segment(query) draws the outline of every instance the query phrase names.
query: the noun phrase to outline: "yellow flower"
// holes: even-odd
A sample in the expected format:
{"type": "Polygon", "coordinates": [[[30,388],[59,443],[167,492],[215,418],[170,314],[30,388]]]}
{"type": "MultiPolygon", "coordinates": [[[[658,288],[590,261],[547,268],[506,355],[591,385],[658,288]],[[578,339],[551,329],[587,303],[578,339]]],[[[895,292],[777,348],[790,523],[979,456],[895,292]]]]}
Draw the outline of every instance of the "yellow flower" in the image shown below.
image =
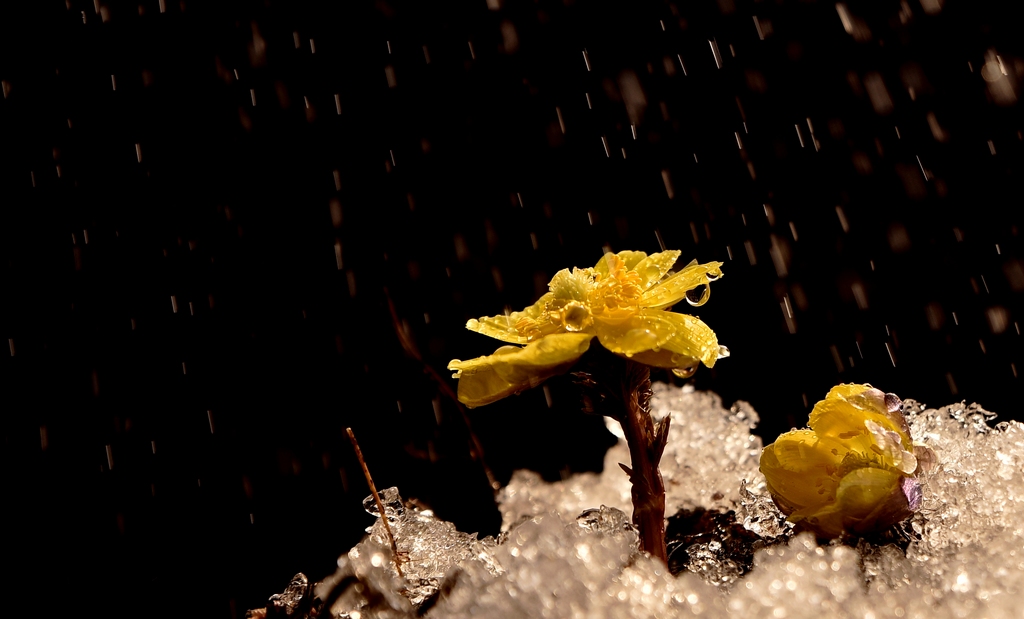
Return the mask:
{"type": "Polygon", "coordinates": [[[709,283],[721,277],[720,262],[697,264],[695,260],[679,272],[668,274],[681,252],[674,250],[648,255],[642,252],[628,251],[605,254],[595,267],[560,271],[550,280],[549,289],[533,306],[510,314],[469,320],[466,328],[512,344],[498,349],[494,354],[466,361],[453,360],[448,367],[459,381],[458,398],[469,407],[481,406],[537,385],[550,377],[566,372],[588,349],[594,336],[609,351],[650,366],[673,369],[679,376],[691,376],[700,361],[711,368],[718,358],[728,356],[728,349],[719,345],[713,331],[696,317],[668,311],[672,305],[683,299],[696,306],[703,305],[709,298],[709,283]]]}
{"type": "Polygon", "coordinates": [[[835,387],[813,408],[809,421],[810,429],[788,431],[763,450],[760,465],[773,499],[789,520],[824,537],[833,538],[848,533],[862,534],[885,529],[912,515],[920,506],[921,492],[916,476],[919,472],[919,459],[932,456],[927,448],[913,445],[899,398],[866,385],[844,384],[835,387]]]}

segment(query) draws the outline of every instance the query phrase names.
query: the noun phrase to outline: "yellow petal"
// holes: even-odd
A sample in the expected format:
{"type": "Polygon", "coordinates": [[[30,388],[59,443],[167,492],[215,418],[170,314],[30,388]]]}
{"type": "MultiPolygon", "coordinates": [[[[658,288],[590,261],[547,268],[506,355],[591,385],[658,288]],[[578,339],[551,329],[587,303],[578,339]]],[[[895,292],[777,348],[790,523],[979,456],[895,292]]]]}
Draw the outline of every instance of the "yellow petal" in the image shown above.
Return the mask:
{"type": "Polygon", "coordinates": [[[672,267],[682,252],[678,250],[669,250],[663,252],[652,254],[641,260],[633,268],[640,276],[645,290],[650,288],[661,280],[672,267]]]}
{"type": "Polygon", "coordinates": [[[646,351],[658,351],[675,335],[679,328],[672,320],[663,318],[661,314],[668,314],[668,312],[654,312],[650,314],[636,314],[628,318],[621,324],[609,324],[601,320],[594,326],[602,345],[612,352],[629,357],[635,354],[646,351]]]}
{"type": "Polygon", "coordinates": [[[663,346],[679,354],[699,359],[707,367],[713,367],[719,356],[723,352],[718,342],[717,337],[711,328],[698,318],[690,315],[667,312],[659,312],[661,319],[671,321],[677,325],[676,334],[663,346]]]}
{"type": "Polygon", "coordinates": [[[550,292],[540,298],[537,302],[521,311],[508,314],[469,320],[466,325],[467,329],[507,342],[517,344],[525,344],[541,336],[558,330],[557,325],[551,325],[544,311],[546,306],[554,297],[550,292]]]}
{"type": "Polygon", "coordinates": [[[851,472],[842,478],[836,492],[836,502],[806,517],[805,525],[824,537],[835,538],[846,532],[859,533],[882,530],[912,515],[906,496],[903,492],[901,484],[903,477],[896,472],[875,468],[862,468],[851,472]]]}
{"type": "Polygon", "coordinates": [[[659,352],[663,350],[671,351],[669,355],[663,355],[665,361],[660,363],[641,362],[660,367],[682,367],[684,360],[675,363],[671,361],[671,354],[699,360],[709,367],[713,367],[719,355],[720,348],[715,333],[699,319],[693,316],[665,311],[644,311],[621,325],[611,326],[597,322],[595,329],[603,346],[613,352],[629,357],[648,351],[659,352]]]}
{"type": "Polygon", "coordinates": [[[895,472],[876,468],[862,468],[851,472],[841,479],[837,492],[837,507],[850,517],[864,518],[873,513],[898,489],[899,482],[902,476],[895,472]]]}
{"type": "MultiPolygon", "coordinates": [[[[649,289],[641,296],[641,304],[650,309],[658,309],[670,306],[683,299],[688,291],[702,285],[706,286],[722,276],[721,267],[723,263],[719,262],[712,262],[698,265],[694,260],[688,266],[649,289]]],[[[707,301],[708,293],[705,292],[701,299],[691,304],[700,305],[707,301]]]]}
{"type": "Polygon", "coordinates": [[[844,384],[832,388],[824,400],[818,402],[810,414],[809,425],[821,436],[832,436],[847,439],[852,439],[859,435],[869,436],[869,432],[864,421],[869,420],[899,434],[904,448],[908,450],[912,448],[911,439],[905,429],[905,423],[901,428],[888,413],[884,401],[884,393],[868,385],[856,384],[844,384]]]}
{"type": "Polygon", "coordinates": [[[793,430],[780,436],[776,442],[764,448],[761,458],[760,469],[765,476],[770,492],[780,506],[784,504],[790,509],[821,508],[833,500],[839,482],[837,473],[845,453],[841,445],[831,441],[823,442],[810,430],[793,430]]]}
{"type": "Polygon", "coordinates": [[[635,266],[648,257],[645,252],[625,250],[616,254],[608,253],[604,254],[595,266],[593,271],[605,277],[614,267],[616,257],[627,270],[633,270],[635,266]]]}
{"type": "Polygon", "coordinates": [[[681,377],[687,377],[693,374],[701,362],[697,359],[680,354],[664,348],[657,351],[643,351],[636,353],[629,358],[639,363],[653,367],[677,370],[677,375],[681,377]]]}
{"type": "Polygon", "coordinates": [[[470,407],[481,406],[538,385],[546,379],[567,371],[589,347],[593,335],[581,333],[559,333],[546,336],[522,348],[511,346],[500,347],[494,354],[466,361],[454,360],[448,365],[448,369],[456,371],[455,377],[459,379],[458,394],[459,400],[470,407]]]}

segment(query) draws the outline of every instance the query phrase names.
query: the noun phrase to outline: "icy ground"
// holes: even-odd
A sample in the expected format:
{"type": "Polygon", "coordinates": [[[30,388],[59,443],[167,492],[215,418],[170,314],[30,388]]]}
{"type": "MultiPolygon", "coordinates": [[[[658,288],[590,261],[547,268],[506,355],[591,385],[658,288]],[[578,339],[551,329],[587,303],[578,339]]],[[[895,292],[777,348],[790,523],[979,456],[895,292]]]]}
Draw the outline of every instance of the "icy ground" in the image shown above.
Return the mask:
{"type": "Polygon", "coordinates": [[[655,416],[673,415],[673,424],[662,467],[667,489],[667,516],[681,509],[735,512],[735,521],[754,534],[752,567],[727,554],[729,547],[713,535],[675,551],[690,560],[677,577],[657,561],[637,553],[637,536],[627,515],[631,512],[629,482],[617,464],[630,462],[623,440],[608,452],[603,473],[578,475],[566,481],[546,483],[533,473],[519,471],[502,493],[503,534],[480,541],[426,512],[403,506],[396,489],[385,490],[385,510],[396,536],[404,577],[397,576],[380,520],[371,528],[369,537],[340,558],[338,572],[319,585],[316,591],[335,617],[492,617],[499,618],[570,617],[574,618],[720,616],[815,618],[824,617],[1024,617],[1024,425],[1015,421],[989,425],[993,415],[973,404],[930,409],[909,400],[904,402],[914,440],[934,449],[938,463],[923,478],[924,504],[907,527],[910,546],[861,541],[853,547],[835,542],[821,546],[808,534],[793,535],[767,496],[757,464],[762,442],[750,433],[758,415],[744,402],[725,410],[718,395],[656,384],[652,406],[655,416]]]}

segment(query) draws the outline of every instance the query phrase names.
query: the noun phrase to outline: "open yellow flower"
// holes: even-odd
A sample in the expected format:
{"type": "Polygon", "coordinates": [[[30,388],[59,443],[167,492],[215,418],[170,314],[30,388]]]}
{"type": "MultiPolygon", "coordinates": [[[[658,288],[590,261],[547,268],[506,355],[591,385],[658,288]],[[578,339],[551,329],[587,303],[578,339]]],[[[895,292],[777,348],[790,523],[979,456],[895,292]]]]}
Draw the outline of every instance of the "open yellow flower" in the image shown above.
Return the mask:
{"type": "Polygon", "coordinates": [[[847,533],[862,534],[885,529],[912,515],[920,507],[921,491],[916,477],[920,471],[919,458],[931,457],[928,448],[913,445],[899,398],[867,385],[844,384],[835,387],[813,408],[809,421],[810,429],[794,430],[781,435],[776,442],[764,448],[759,465],[773,499],[789,520],[824,537],[833,538],[847,533]]]}
{"type": "Polygon", "coordinates": [[[481,406],[537,385],[550,377],[566,372],[588,349],[594,336],[609,351],[650,366],[673,369],[679,376],[691,376],[700,361],[711,368],[718,358],[728,356],[727,348],[719,346],[714,332],[698,318],[669,311],[670,306],[684,299],[696,307],[708,301],[710,282],[722,277],[721,262],[698,264],[694,261],[677,273],[668,273],[682,252],[674,250],[647,255],[643,252],[627,251],[605,254],[595,267],[559,271],[549,283],[549,291],[530,307],[515,313],[469,320],[466,328],[512,344],[498,349],[494,354],[466,361],[453,360],[448,367],[459,381],[458,398],[469,407],[481,406]]]}

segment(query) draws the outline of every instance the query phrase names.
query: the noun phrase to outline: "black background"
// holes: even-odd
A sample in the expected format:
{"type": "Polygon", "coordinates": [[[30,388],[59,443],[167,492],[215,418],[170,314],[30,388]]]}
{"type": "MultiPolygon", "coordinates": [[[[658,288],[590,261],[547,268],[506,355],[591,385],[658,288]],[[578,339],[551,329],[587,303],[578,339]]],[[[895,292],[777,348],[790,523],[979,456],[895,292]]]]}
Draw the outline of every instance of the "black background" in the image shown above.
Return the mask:
{"type": "MultiPolygon", "coordinates": [[[[1024,279],[1020,237],[1021,120],[1017,100],[1024,64],[1019,16],[1006,3],[926,0],[834,3],[794,0],[600,3],[577,1],[357,2],[66,1],[5,5],[0,28],[0,187],[3,264],[2,323],[11,353],[2,356],[5,599],[45,617],[98,606],[107,615],[238,617],[284,587],[297,570],[320,579],[372,521],[359,504],[368,493],[342,429],[354,427],[379,487],[396,485],[466,531],[494,534],[500,522],[481,469],[469,457],[466,429],[456,408],[398,343],[387,298],[429,365],[445,377],[448,360],[491,353],[499,343],[462,329],[466,319],[530,305],[559,268],[593,265],[605,249],[682,249],[684,259],[725,262],[709,304],[697,310],[733,355],[692,378],[695,386],[755,405],[765,440],[805,421],[810,407],[838,382],[864,382],[937,406],[964,399],[1019,419],[1020,316],[1024,279]]],[[[534,468],[549,478],[599,467],[611,439],[598,418],[582,416],[571,384],[550,381],[551,407],[539,389],[469,413],[492,469],[502,482],[517,468],[534,468]]]]}

